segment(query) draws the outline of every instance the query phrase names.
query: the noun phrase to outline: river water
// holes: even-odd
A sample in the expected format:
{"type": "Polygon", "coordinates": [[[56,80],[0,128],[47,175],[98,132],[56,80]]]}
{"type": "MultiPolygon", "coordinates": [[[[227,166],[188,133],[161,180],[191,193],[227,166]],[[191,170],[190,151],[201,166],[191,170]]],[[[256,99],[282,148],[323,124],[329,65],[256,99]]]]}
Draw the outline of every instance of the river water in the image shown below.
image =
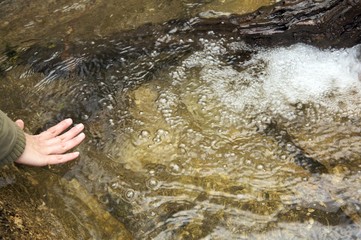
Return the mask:
{"type": "MultiPolygon", "coordinates": [[[[79,148],[82,157],[72,163],[38,169],[20,166],[20,172],[10,168],[2,172],[0,189],[11,186],[14,190],[31,182],[27,198],[42,200],[44,208],[54,214],[68,232],[70,239],[128,239],[119,233],[127,231],[136,239],[361,239],[360,225],[361,125],[360,119],[361,87],[360,46],[338,50],[332,49],[322,50],[303,44],[277,48],[251,48],[238,39],[219,37],[195,36],[189,42],[198,41],[199,48],[185,54],[168,64],[158,52],[152,52],[149,58],[138,57],[131,70],[116,66],[95,77],[73,75],[61,76],[56,72],[38,73],[26,64],[15,65],[18,55],[11,51],[21,52],[35,44],[46,46],[44,56],[52,49],[57,49],[57,39],[74,44],[80,52],[96,47],[109,46],[107,36],[117,32],[139,27],[148,22],[160,23],[177,18],[189,18],[208,11],[243,13],[271,3],[270,1],[234,1],[230,0],[198,1],[130,1],[120,4],[115,1],[0,1],[0,7],[7,13],[1,17],[1,47],[5,52],[1,58],[1,96],[0,107],[13,118],[21,117],[27,122],[29,131],[34,132],[53,121],[68,115],[85,124],[87,139],[79,148]],[[135,76],[131,72],[143,73],[150,60],[164,64],[151,77],[135,76]],[[236,57],[241,54],[248,56],[241,60],[236,57]]],[[[70,69],[77,63],[75,58],[61,64],[59,69],[70,69]]],[[[42,60],[46,63],[57,55],[50,55],[42,60]]],[[[42,55],[37,49],[28,56],[42,55]]]]}

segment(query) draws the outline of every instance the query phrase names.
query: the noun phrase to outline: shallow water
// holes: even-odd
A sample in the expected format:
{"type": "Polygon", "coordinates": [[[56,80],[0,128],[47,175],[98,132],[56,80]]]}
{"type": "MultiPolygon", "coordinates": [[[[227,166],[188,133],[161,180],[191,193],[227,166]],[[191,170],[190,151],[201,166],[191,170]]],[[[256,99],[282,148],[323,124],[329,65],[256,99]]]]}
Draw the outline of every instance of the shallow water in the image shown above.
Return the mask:
{"type": "MultiPolygon", "coordinates": [[[[323,51],[304,45],[297,45],[286,48],[261,50],[245,63],[242,71],[223,65],[220,61],[223,49],[221,43],[206,42],[203,51],[194,53],[172,72],[160,76],[155,80],[140,87],[131,93],[132,102],[130,112],[132,123],[117,142],[122,142],[119,149],[111,146],[106,150],[111,153],[112,161],[119,161],[130,171],[144,174],[145,178],[140,183],[146,188],[139,191],[139,187],[124,188],[118,179],[109,185],[110,198],[121,206],[125,191],[134,210],[130,220],[139,233],[139,238],[151,237],[157,239],[188,238],[195,239],[250,239],[277,239],[282,238],[309,239],[349,238],[360,235],[359,228],[347,220],[350,215],[347,209],[357,207],[361,192],[356,190],[359,183],[360,167],[360,132],[359,115],[360,87],[359,76],[360,72],[359,47],[340,51],[323,51]],[[305,154],[325,165],[329,174],[312,174],[295,163],[295,155],[292,149],[297,145],[305,154]],[[283,143],[277,136],[267,135],[265,130],[270,121],[274,121],[293,137],[293,141],[283,143]],[[146,217],[150,227],[141,220],[146,217]]],[[[122,208],[112,205],[115,216],[121,214],[122,208]]]]}
{"type": "MultiPolygon", "coordinates": [[[[155,74],[152,79],[117,91],[108,79],[117,78],[117,69],[108,71],[108,75],[96,83],[77,77],[49,81],[40,88],[35,86],[46,76],[29,71],[26,66],[10,66],[1,80],[1,107],[12,116],[21,116],[29,123],[29,130],[36,131],[76,99],[81,99],[92,108],[87,98],[96,94],[102,106],[90,119],[84,112],[80,119],[86,123],[87,142],[80,147],[82,156],[76,161],[65,165],[39,169],[20,167],[27,176],[25,180],[10,170],[2,173],[2,187],[22,185],[29,180],[33,186],[31,197],[42,200],[63,225],[76,230],[69,235],[73,238],[117,238],[123,226],[137,239],[361,239],[360,224],[361,125],[360,120],[361,82],[360,46],[341,50],[321,50],[301,44],[275,49],[250,49],[238,39],[199,39],[201,48],[155,74]],[[300,154],[325,167],[323,171],[312,171],[298,162],[300,154]],[[237,53],[250,51],[249,58],[237,60],[237,53]],[[16,99],[19,89],[23,99],[16,99]]],[[[111,13],[115,2],[89,1],[56,3],[50,1],[42,3],[55,14],[61,12],[63,26],[46,18],[49,31],[69,31],[69,41],[131,28],[146,22],[162,22],[171,18],[191,16],[198,12],[213,9],[217,11],[249,11],[248,4],[256,8],[254,0],[236,6],[234,1],[174,2],[179,8],[164,3],[150,2],[146,4],[125,5],[111,13]],[[90,13],[102,16],[100,25],[91,26],[90,13]],[[109,24],[103,17],[112,15],[123,24],[109,24]]],[[[5,41],[21,42],[14,32],[8,30],[5,41]]],[[[16,15],[9,14],[7,18],[16,20],[16,15]]],[[[31,33],[39,37],[39,29],[31,33]]]]}

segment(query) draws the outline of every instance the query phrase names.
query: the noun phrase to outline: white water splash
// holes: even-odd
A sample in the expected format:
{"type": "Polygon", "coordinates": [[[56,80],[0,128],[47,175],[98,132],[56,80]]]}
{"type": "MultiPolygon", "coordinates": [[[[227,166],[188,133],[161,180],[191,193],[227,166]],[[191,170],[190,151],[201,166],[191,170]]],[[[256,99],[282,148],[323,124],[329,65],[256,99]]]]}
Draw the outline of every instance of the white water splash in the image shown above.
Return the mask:
{"type": "MultiPolygon", "coordinates": [[[[225,53],[225,48],[218,44],[206,42],[203,51],[197,52],[183,62],[183,68],[188,69],[196,67],[201,67],[200,76],[201,80],[212,88],[215,96],[229,108],[235,111],[244,111],[247,107],[259,112],[269,111],[276,112],[286,117],[292,107],[297,104],[318,104],[332,111],[354,111],[361,101],[361,60],[360,55],[361,45],[352,48],[337,50],[323,50],[304,44],[298,44],[288,47],[269,49],[262,49],[253,55],[251,59],[241,63],[236,67],[228,65],[220,64],[219,58],[225,53]]],[[[244,48],[244,44],[239,45],[244,48]]]]}

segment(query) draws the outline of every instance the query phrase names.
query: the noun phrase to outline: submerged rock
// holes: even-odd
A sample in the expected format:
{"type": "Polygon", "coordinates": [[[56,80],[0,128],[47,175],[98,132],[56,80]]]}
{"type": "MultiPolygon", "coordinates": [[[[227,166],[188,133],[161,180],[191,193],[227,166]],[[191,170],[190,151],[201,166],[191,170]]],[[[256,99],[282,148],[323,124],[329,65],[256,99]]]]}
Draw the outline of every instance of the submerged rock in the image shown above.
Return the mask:
{"type": "MultiPolygon", "coordinates": [[[[70,219],[79,219],[85,226],[77,225],[86,238],[92,235],[84,229],[99,229],[95,222],[106,224],[103,237],[118,237],[111,234],[114,229],[122,229],[119,235],[129,237],[128,233],[117,219],[130,221],[125,223],[140,237],[158,236],[161,240],[173,235],[187,237],[223,236],[225,232],[232,236],[254,230],[263,231],[272,229],[277,213],[281,219],[299,221],[303,213],[307,216],[307,205],[317,201],[319,182],[328,177],[324,174],[302,185],[301,176],[313,178],[312,173],[326,173],[326,160],[319,162],[307,155],[307,150],[292,139],[287,126],[280,128],[276,126],[258,132],[253,129],[256,117],[247,115],[239,121],[240,112],[219,111],[215,120],[208,94],[192,95],[194,83],[184,86],[181,78],[182,68],[188,67],[189,74],[198,75],[208,71],[210,80],[212,75],[218,77],[209,65],[215,64],[224,69],[227,77],[233,78],[262,46],[270,47],[303,42],[324,48],[352,46],[360,42],[360,1],[282,1],[273,6],[245,15],[229,14],[173,20],[162,24],[147,24],[135,30],[127,31],[99,39],[71,42],[66,40],[46,45],[34,45],[11,59],[18,61],[19,67],[27,68],[22,78],[41,78],[32,97],[45,103],[40,105],[34,100],[37,111],[42,113],[43,121],[51,119],[44,127],[65,117],[72,117],[87,124],[91,140],[86,147],[91,149],[93,143],[99,155],[92,156],[84,151],[84,162],[73,168],[73,174],[80,178],[69,181],[59,180],[57,196],[67,196],[80,202],[68,208],[82,211],[83,215],[75,217],[68,213],[70,219]],[[169,81],[164,72],[175,67],[172,84],[190,88],[184,95],[163,90],[164,94],[157,96],[157,89],[147,89],[145,83],[151,80],[169,81]],[[125,121],[134,121],[138,129],[129,127],[123,131],[137,138],[123,141],[119,128],[130,125],[125,121]],[[273,163],[282,155],[309,171],[301,172],[296,165],[282,162],[273,163]],[[163,127],[151,129],[144,127],[144,123],[152,124],[159,119],[163,127]],[[132,161],[124,163],[126,169],[121,170],[123,162],[127,160],[127,154],[132,155],[132,161]],[[240,171],[246,174],[230,177],[230,171],[236,172],[240,171]],[[180,218],[183,214],[191,219],[183,223],[180,218]],[[306,191],[311,191],[314,198],[308,200],[306,191]],[[194,52],[199,50],[207,53],[197,56],[194,52]],[[267,179],[273,180],[264,185],[262,180],[267,179]],[[182,119],[183,115],[189,117],[189,122],[182,119]],[[91,162],[95,159],[99,161],[99,166],[91,162]],[[211,40],[223,42],[219,46],[211,40]],[[58,116],[49,115],[59,111],[58,116]],[[232,47],[233,43],[243,46],[232,47]],[[245,179],[253,184],[243,183],[245,179]],[[294,185],[303,187],[300,191],[294,185]],[[191,54],[195,59],[187,59],[191,54]],[[127,181],[131,174],[132,182],[127,181]],[[229,229],[236,229],[232,234],[229,229]],[[224,226],[217,225],[220,221],[224,226]],[[178,126],[183,127],[173,131],[178,126]]],[[[247,93],[255,82],[245,78],[240,82],[231,81],[228,85],[228,93],[242,89],[247,93]]],[[[310,221],[314,225],[314,221],[327,222],[329,206],[324,205],[310,221]]],[[[201,89],[217,92],[219,98],[228,97],[219,84],[209,87],[197,86],[201,89]]],[[[331,217],[336,219],[335,225],[347,222],[344,214],[332,213],[331,217]]],[[[14,218],[16,228],[24,226],[25,221],[14,218]]],[[[329,202],[335,202],[327,194],[321,195],[329,202]]],[[[253,76],[259,73],[256,69],[248,75],[253,76]]],[[[250,115],[260,114],[252,110],[250,115]]],[[[48,202],[58,203],[53,198],[48,202]]]]}

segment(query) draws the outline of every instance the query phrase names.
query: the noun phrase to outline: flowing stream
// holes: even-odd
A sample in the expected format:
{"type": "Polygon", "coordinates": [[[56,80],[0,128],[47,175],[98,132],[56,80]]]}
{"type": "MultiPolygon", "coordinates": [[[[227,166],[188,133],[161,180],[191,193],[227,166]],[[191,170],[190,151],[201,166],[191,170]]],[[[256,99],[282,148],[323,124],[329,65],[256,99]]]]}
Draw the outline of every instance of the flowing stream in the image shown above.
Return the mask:
{"type": "MultiPolygon", "coordinates": [[[[123,239],[119,233],[127,230],[135,239],[360,239],[361,177],[361,46],[341,50],[330,49],[322,50],[303,44],[277,48],[251,48],[238,39],[211,38],[196,36],[201,47],[155,73],[152,78],[129,87],[113,84],[125,72],[115,67],[98,81],[73,76],[50,80],[40,73],[29,71],[28,66],[12,66],[3,56],[0,62],[5,70],[0,79],[0,107],[13,118],[22,117],[28,124],[28,129],[33,132],[80,99],[85,102],[84,109],[78,109],[81,116],[76,120],[85,122],[87,139],[79,148],[82,157],[72,163],[39,169],[26,167],[4,169],[0,175],[0,189],[10,187],[15,190],[31,183],[27,195],[32,199],[42,199],[42,209],[50,211],[65,228],[70,229],[68,237],[76,239],[123,239]],[[84,112],[95,107],[89,99],[93,95],[101,106],[92,117],[84,112]]],[[[232,1],[154,1],[126,3],[114,11],[115,1],[84,1],[77,2],[65,1],[56,4],[52,1],[39,2],[39,13],[20,11],[20,15],[34,14],[34,21],[15,29],[18,33],[6,28],[17,18],[14,5],[0,0],[0,6],[8,11],[1,30],[7,32],[2,48],[10,42],[25,47],[34,42],[50,42],[55,36],[36,41],[44,24],[48,33],[67,31],[70,41],[139,26],[146,22],[162,22],[173,18],[186,17],[209,10],[222,11],[250,11],[271,1],[247,1],[243,4],[232,1]],[[49,8],[60,17],[61,26],[53,20],[44,17],[49,8]],[[20,39],[23,29],[34,27],[28,39],[20,39]],[[90,16],[99,16],[99,25],[91,26],[90,16]],[[105,16],[119,21],[105,20],[105,16]]],[[[25,1],[17,1],[18,6],[26,5],[25,1]]]]}

